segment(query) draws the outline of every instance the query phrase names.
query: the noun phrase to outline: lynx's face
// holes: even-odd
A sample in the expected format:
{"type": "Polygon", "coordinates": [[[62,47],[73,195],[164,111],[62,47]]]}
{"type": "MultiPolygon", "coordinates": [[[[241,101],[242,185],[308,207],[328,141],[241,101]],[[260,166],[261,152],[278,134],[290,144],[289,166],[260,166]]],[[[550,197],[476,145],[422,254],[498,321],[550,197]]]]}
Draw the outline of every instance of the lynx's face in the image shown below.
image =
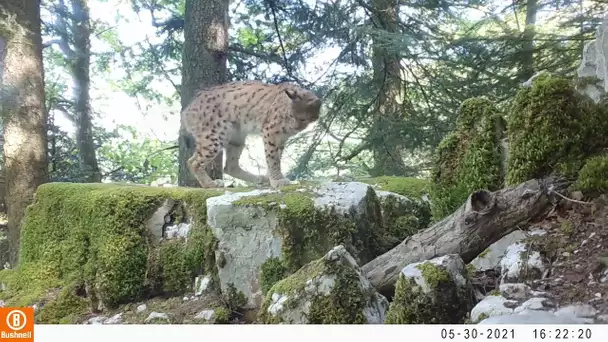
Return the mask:
{"type": "Polygon", "coordinates": [[[315,121],[319,118],[322,101],[311,91],[300,88],[293,87],[285,90],[286,95],[292,100],[292,113],[295,118],[300,121],[309,123],[315,121]]]}

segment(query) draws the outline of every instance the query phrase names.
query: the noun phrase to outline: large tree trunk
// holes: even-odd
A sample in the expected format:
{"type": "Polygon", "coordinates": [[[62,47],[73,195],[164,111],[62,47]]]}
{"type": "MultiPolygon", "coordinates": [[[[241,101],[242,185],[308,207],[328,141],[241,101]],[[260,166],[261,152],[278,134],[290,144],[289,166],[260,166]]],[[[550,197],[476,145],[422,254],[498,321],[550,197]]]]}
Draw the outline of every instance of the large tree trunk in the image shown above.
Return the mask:
{"type": "MultiPolygon", "coordinates": [[[[186,0],[184,31],[184,45],[182,69],[181,103],[182,109],[187,106],[199,88],[225,83],[227,79],[227,65],[228,31],[229,19],[228,14],[229,0],[186,0]]],[[[200,186],[187,166],[187,161],[192,154],[195,143],[192,137],[187,135],[182,123],[179,134],[179,172],[178,181],[179,185],[196,187],[200,186]]],[[[220,153],[211,164],[207,171],[212,179],[221,179],[223,175],[223,153],[220,153]]]]}
{"type": "MultiPolygon", "coordinates": [[[[373,153],[374,165],[372,172],[372,176],[388,175],[403,176],[408,173],[400,153],[400,141],[402,140],[398,131],[394,127],[400,127],[400,123],[404,120],[403,109],[398,102],[399,97],[405,101],[405,94],[402,94],[401,67],[398,54],[393,51],[389,51],[390,47],[385,40],[376,35],[373,40],[372,53],[373,77],[375,89],[379,92],[375,106],[374,124],[370,131],[371,148],[373,153]]],[[[398,18],[398,0],[372,0],[371,22],[374,28],[390,33],[399,33],[398,18]]]]}
{"type": "Polygon", "coordinates": [[[493,192],[479,191],[471,194],[465,203],[456,212],[429,228],[407,238],[391,250],[364,265],[361,269],[375,288],[384,295],[391,297],[394,290],[394,286],[402,269],[409,264],[422,261],[449,254],[459,254],[466,264],[471,261],[493,243],[516,229],[520,223],[524,223],[538,216],[550,207],[553,192],[558,192],[567,188],[567,183],[555,178],[548,178],[541,180],[531,180],[516,187],[508,188],[493,192]]]}
{"type": "Polygon", "coordinates": [[[87,4],[87,0],[71,0],[72,6],[72,20],[71,24],[74,44],[73,53],[73,57],[70,64],[74,85],[74,112],[77,126],[76,135],[76,141],[80,163],[84,170],[86,170],[86,182],[101,182],[101,175],[97,161],[92,129],[92,109],[90,105],[90,64],[91,46],[90,37],[91,33],[90,20],[90,12],[87,4]]]}
{"type": "Polygon", "coordinates": [[[521,62],[520,81],[524,82],[530,79],[535,74],[534,61],[534,45],[535,31],[536,17],[538,9],[538,0],[525,0],[526,10],[526,18],[524,31],[522,36],[523,38],[521,62]]]}
{"type": "Polygon", "coordinates": [[[42,58],[40,7],[38,0],[1,0],[0,5],[0,67],[2,79],[0,104],[4,123],[4,146],[7,214],[11,264],[15,265],[18,260],[18,253],[21,224],[26,208],[33,200],[37,187],[47,180],[47,163],[46,144],[47,138],[45,105],[44,100],[44,78],[42,58]]]}

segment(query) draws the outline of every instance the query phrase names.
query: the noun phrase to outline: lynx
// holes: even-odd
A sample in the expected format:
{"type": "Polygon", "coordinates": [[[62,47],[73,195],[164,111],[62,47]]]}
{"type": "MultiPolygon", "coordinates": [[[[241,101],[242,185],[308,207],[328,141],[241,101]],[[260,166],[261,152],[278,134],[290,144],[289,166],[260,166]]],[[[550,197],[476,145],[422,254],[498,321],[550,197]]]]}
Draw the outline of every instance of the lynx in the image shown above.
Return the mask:
{"type": "Polygon", "coordinates": [[[268,84],[257,81],[239,81],[211,87],[200,90],[182,113],[182,119],[186,130],[192,135],[196,144],[193,155],[187,162],[202,188],[218,187],[222,180],[212,180],[206,172],[205,167],[220,153],[225,149],[226,153],[226,162],[223,173],[250,183],[269,184],[274,189],[291,183],[283,176],[280,164],[282,153],[286,142],[289,138],[303,130],[319,118],[322,101],[312,92],[289,83],[268,84]],[[267,175],[255,175],[242,169],[238,163],[243,150],[246,137],[251,134],[261,134],[263,140],[268,173],[267,175]]]}

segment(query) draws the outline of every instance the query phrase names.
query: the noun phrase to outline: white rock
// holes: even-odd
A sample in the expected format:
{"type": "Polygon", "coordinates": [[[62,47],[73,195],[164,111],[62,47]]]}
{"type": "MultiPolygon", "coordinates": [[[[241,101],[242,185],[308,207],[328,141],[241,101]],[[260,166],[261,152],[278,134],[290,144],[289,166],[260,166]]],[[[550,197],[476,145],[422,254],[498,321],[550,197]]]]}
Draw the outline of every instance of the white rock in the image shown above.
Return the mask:
{"type": "Polygon", "coordinates": [[[473,260],[470,264],[478,271],[483,271],[497,269],[500,267],[500,262],[509,246],[524,239],[526,235],[523,231],[517,230],[505,236],[490,246],[482,253],[473,260]]]}
{"type": "Polygon", "coordinates": [[[509,246],[504,256],[501,261],[501,284],[511,282],[519,282],[536,277],[534,276],[540,277],[546,268],[544,261],[538,251],[530,250],[528,245],[523,243],[516,243],[509,246]]]}
{"type": "Polygon", "coordinates": [[[531,298],[523,303],[518,307],[514,309],[514,313],[519,313],[525,310],[542,310],[546,309],[543,303],[543,302],[547,300],[545,298],[541,298],[535,297],[536,298],[531,298]]]}
{"type": "Polygon", "coordinates": [[[89,324],[95,325],[104,324],[104,323],[108,318],[104,316],[96,316],[91,318],[86,322],[89,324]]]}
{"type": "Polygon", "coordinates": [[[147,309],[148,309],[146,304],[142,304],[138,306],[137,305],[136,311],[137,313],[141,313],[147,311],[147,309]]]}
{"type": "Polygon", "coordinates": [[[508,299],[517,300],[523,300],[529,297],[532,291],[528,285],[521,283],[506,283],[499,285],[499,290],[502,295],[503,296],[508,299]]]}
{"type": "Polygon", "coordinates": [[[123,313],[121,312],[111,317],[104,322],[104,324],[118,324],[122,323],[123,319],[123,313]]]}
{"type": "Polygon", "coordinates": [[[335,208],[337,214],[349,214],[352,209],[355,209],[358,213],[362,213],[364,209],[366,194],[371,185],[357,182],[328,182],[330,183],[325,183],[311,190],[318,196],[314,198],[315,207],[330,207],[335,208]]]}
{"type": "Polygon", "coordinates": [[[168,315],[164,313],[155,312],[151,312],[148,317],[144,320],[144,323],[148,323],[153,320],[158,319],[160,319],[168,321],[169,319],[168,315]]]}
{"type": "Polygon", "coordinates": [[[248,302],[245,308],[259,308],[264,298],[260,287],[259,272],[263,263],[271,257],[280,257],[282,245],[281,237],[278,231],[278,219],[276,213],[265,209],[260,206],[241,206],[237,207],[232,203],[243,198],[272,193],[278,191],[267,189],[258,189],[246,192],[227,193],[221,196],[207,198],[207,211],[208,223],[214,235],[218,240],[218,247],[216,251],[216,260],[223,260],[223,267],[218,267],[218,274],[222,291],[227,291],[231,283],[246,296],[248,302]]]}
{"type": "Polygon", "coordinates": [[[210,321],[214,320],[215,316],[215,310],[205,310],[201,311],[193,318],[197,319],[201,319],[205,321],[210,321]]]}
{"type": "Polygon", "coordinates": [[[580,65],[577,71],[579,77],[595,77],[600,81],[596,84],[589,84],[584,89],[578,90],[587,95],[597,104],[601,99],[601,96],[608,91],[608,60],[606,55],[608,52],[608,15],[603,20],[602,24],[598,25],[595,40],[588,43],[584,46],[583,53],[583,57],[580,65]]]}
{"type": "Polygon", "coordinates": [[[590,305],[586,304],[576,304],[574,305],[569,305],[561,308],[556,311],[554,315],[561,316],[577,317],[586,318],[590,318],[595,316],[599,312],[590,305]]]}
{"type": "Polygon", "coordinates": [[[211,277],[209,276],[197,276],[195,279],[195,284],[194,286],[195,290],[195,294],[196,296],[200,296],[207,291],[208,288],[211,282],[211,277]]]}
{"type": "Polygon", "coordinates": [[[490,295],[486,297],[473,308],[471,312],[471,320],[474,324],[480,321],[480,317],[491,317],[503,315],[507,315],[513,313],[513,309],[507,307],[504,305],[510,301],[501,296],[490,295]]]}
{"type": "Polygon", "coordinates": [[[191,228],[191,224],[187,223],[179,223],[179,224],[171,226],[166,227],[165,230],[165,238],[168,240],[176,238],[180,238],[187,239],[188,234],[191,228]]]}

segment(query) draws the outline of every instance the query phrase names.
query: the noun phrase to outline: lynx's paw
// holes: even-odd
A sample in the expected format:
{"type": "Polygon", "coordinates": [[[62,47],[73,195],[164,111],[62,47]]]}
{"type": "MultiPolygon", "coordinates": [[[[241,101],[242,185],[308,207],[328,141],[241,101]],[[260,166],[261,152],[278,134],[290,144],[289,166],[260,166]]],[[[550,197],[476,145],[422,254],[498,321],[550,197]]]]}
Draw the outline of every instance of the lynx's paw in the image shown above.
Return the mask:
{"type": "Polygon", "coordinates": [[[277,188],[284,186],[290,185],[291,183],[292,182],[288,179],[285,178],[281,179],[269,179],[271,187],[276,189],[277,188]]]}

